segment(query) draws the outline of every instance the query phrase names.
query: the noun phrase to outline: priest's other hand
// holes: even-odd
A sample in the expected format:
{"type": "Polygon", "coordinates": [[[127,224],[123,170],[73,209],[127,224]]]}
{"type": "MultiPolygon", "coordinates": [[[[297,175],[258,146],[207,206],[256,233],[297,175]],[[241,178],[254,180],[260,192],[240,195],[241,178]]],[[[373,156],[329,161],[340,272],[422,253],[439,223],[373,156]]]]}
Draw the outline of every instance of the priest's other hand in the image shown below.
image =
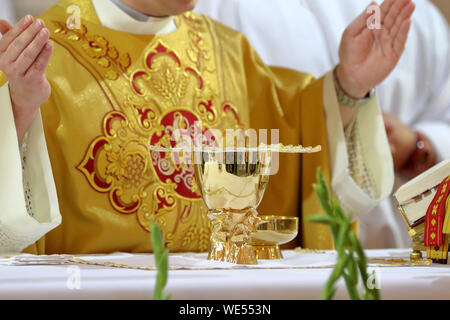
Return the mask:
{"type": "MultiPolygon", "coordinates": [[[[336,70],[337,77],[342,88],[348,95],[356,99],[362,98],[373,88],[383,81],[393,70],[397,64],[404,50],[408,35],[411,23],[411,17],[415,9],[415,4],[410,0],[385,0],[379,8],[381,13],[380,28],[371,29],[367,26],[373,12],[366,10],[354,21],[348,26],[343,35],[339,51],[340,59],[340,63],[336,70]]],[[[371,5],[377,5],[374,1],[371,5]]]]}
{"type": "Polygon", "coordinates": [[[31,125],[34,117],[39,108],[49,97],[51,93],[51,88],[45,75],[45,71],[49,62],[53,49],[53,47],[49,39],[50,34],[43,21],[39,19],[35,21],[32,16],[28,15],[23,18],[14,26],[4,20],[0,20],[0,30],[2,37],[0,40],[0,68],[8,78],[10,95],[13,108],[13,112],[19,141],[21,141],[31,125]]]}
{"type": "Polygon", "coordinates": [[[400,121],[399,119],[392,115],[388,113],[383,113],[383,117],[385,125],[389,143],[394,162],[395,169],[398,170],[402,168],[405,164],[410,156],[414,151],[416,147],[416,134],[414,130],[400,121]]]}
{"type": "Polygon", "coordinates": [[[423,172],[427,170],[436,164],[437,156],[436,151],[431,141],[423,134],[421,134],[402,122],[394,116],[388,113],[383,113],[384,121],[396,172],[408,180],[413,178],[423,172]],[[416,149],[420,146],[421,150],[416,149]],[[420,158],[416,157],[420,154],[420,158]]]}

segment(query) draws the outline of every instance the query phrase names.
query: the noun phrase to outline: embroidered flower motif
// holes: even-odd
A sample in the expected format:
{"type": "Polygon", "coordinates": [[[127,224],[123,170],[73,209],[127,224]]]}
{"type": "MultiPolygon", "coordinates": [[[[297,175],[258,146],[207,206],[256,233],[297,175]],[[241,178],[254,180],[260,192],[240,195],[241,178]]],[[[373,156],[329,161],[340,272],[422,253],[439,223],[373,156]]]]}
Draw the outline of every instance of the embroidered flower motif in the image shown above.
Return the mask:
{"type": "Polygon", "coordinates": [[[127,157],[126,167],[125,168],[125,177],[124,175],[125,183],[125,188],[129,189],[131,188],[138,189],[143,181],[142,176],[143,178],[145,167],[145,161],[140,156],[135,154],[136,155],[131,155],[127,157]]]}
{"type": "MultiPolygon", "coordinates": [[[[184,135],[192,137],[195,132],[194,123],[200,120],[203,125],[201,129],[205,131],[209,128],[230,128],[241,127],[237,108],[230,103],[220,103],[219,89],[211,84],[215,62],[205,61],[207,55],[194,48],[193,55],[189,56],[184,51],[182,57],[160,40],[143,53],[142,61],[133,63],[134,66],[142,65],[128,72],[128,68],[132,65],[130,57],[127,53],[120,53],[105,37],[87,35],[84,29],[77,33],[65,30],[65,26],[60,26],[60,33],[67,42],[75,42],[86,58],[92,59],[95,70],[100,72],[106,79],[117,79],[121,77],[129,82],[129,94],[125,93],[128,88],[120,86],[125,96],[117,97],[117,108],[104,116],[101,134],[91,142],[78,168],[94,190],[107,195],[113,209],[120,214],[135,214],[139,223],[145,230],[149,230],[149,218],[153,217],[164,228],[167,247],[188,250],[207,250],[209,243],[210,223],[205,213],[206,209],[195,181],[194,166],[181,162],[174,161],[173,154],[149,152],[148,145],[174,146],[172,139],[173,133],[178,130],[184,135]],[[195,226],[196,232],[190,226],[195,226]]],[[[197,44],[207,48],[206,39],[197,44]]],[[[190,37],[187,41],[195,39],[190,37]]]]}
{"type": "Polygon", "coordinates": [[[53,30],[55,34],[64,34],[69,41],[74,41],[81,42],[81,47],[88,57],[96,60],[97,64],[103,68],[105,78],[109,80],[117,80],[122,73],[127,74],[128,69],[131,65],[131,59],[129,54],[127,53],[120,55],[118,50],[114,46],[110,45],[109,41],[102,36],[98,35],[89,35],[87,31],[88,31],[86,26],[83,24],[79,30],[67,28],[65,24],[58,21],[53,21],[53,24],[57,27],[53,30]]]}
{"type": "Polygon", "coordinates": [[[144,172],[145,174],[146,165],[145,161],[140,155],[136,154],[124,154],[120,152],[111,152],[107,154],[107,158],[109,162],[106,168],[106,174],[110,175],[116,179],[116,180],[121,182],[126,189],[130,189],[133,188],[138,189],[143,180],[144,172]]]}

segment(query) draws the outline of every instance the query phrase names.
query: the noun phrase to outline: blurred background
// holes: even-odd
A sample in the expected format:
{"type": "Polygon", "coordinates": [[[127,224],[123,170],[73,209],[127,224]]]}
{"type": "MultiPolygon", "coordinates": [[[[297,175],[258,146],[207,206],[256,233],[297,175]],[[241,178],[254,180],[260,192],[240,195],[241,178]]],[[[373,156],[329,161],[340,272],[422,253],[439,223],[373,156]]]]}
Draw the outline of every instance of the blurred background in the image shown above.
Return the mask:
{"type": "MultiPolygon", "coordinates": [[[[48,7],[57,2],[57,0],[13,0],[15,1],[7,0],[0,0],[0,6],[2,9],[0,15],[4,14],[8,12],[8,10],[3,10],[4,8],[8,9],[10,6],[13,11],[13,16],[6,16],[9,18],[13,18],[17,19],[29,13],[29,14],[36,15],[46,10],[48,7]]],[[[437,5],[450,23],[450,0],[430,0],[437,5]]],[[[329,0],[332,1],[346,1],[344,0],[329,0]]],[[[381,3],[381,0],[377,1],[381,3]]],[[[246,0],[239,0],[244,1],[246,0]]]]}
{"type": "Polygon", "coordinates": [[[448,22],[450,23],[450,0],[434,0],[431,2],[434,2],[441,10],[446,17],[448,22]]]}

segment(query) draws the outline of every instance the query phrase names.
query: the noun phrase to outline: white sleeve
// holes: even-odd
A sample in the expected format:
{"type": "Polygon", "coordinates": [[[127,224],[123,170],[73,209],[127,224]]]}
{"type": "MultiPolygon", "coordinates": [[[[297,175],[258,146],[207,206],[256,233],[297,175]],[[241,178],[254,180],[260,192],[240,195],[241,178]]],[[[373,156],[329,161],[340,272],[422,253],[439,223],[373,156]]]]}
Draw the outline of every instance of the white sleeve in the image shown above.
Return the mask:
{"type": "Polygon", "coordinates": [[[353,154],[349,155],[347,143],[341,118],[333,78],[333,71],[325,75],[324,90],[324,102],[327,131],[333,134],[328,134],[328,139],[330,154],[331,174],[332,172],[331,183],[332,189],[344,208],[353,214],[355,219],[369,212],[378,205],[381,200],[389,196],[392,190],[394,182],[394,175],[393,162],[380,109],[377,99],[373,99],[366,105],[360,108],[352,125],[351,136],[352,140],[358,142],[353,154]],[[352,168],[356,156],[364,169],[365,178],[360,181],[355,181],[354,177],[360,174],[352,168]]]}
{"type": "Polygon", "coordinates": [[[8,83],[0,88],[0,146],[1,150],[0,163],[0,253],[17,253],[32,244],[61,223],[61,218],[58,205],[56,191],[46,145],[40,113],[36,116],[27,134],[26,147],[23,151],[23,163],[21,156],[9,94],[8,83]]]}
{"type": "Polygon", "coordinates": [[[450,145],[449,141],[450,133],[450,103],[446,114],[444,114],[441,121],[423,121],[414,125],[415,129],[422,133],[430,140],[433,145],[437,158],[437,163],[441,162],[445,160],[450,159],[450,145]]]}
{"type": "Polygon", "coordinates": [[[199,0],[194,10],[195,12],[206,15],[213,19],[217,20],[231,28],[242,31],[240,11],[239,4],[240,6],[239,0],[228,0],[224,1],[220,0],[199,0]]]}
{"type": "Polygon", "coordinates": [[[415,130],[418,130],[430,139],[437,153],[437,163],[450,158],[450,144],[449,142],[450,132],[450,31],[447,22],[438,9],[434,7],[430,2],[421,13],[428,23],[421,25],[424,33],[422,43],[424,48],[424,57],[421,62],[426,69],[426,73],[415,70],[419,80],[421,88],[417,91],[426,96],[426,100],[422,105],[421,115],[412,124],[415,130]]]}

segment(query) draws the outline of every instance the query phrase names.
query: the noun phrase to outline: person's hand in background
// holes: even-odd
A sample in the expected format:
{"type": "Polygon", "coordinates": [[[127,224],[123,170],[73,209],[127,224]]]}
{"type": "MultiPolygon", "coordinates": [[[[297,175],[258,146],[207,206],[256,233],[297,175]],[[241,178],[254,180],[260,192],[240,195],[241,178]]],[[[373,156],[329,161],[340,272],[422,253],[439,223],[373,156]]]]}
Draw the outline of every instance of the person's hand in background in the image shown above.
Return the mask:
{"type": "Polygon", "coordinates": [[[383,113],[384,120],[387,134],[393,158],[395,170],[407,179],[411,179],[434,165],[436,161],[436,157],[433,145],[423,134],[415,131],[392,115],[387,113],[383,113]]]}

